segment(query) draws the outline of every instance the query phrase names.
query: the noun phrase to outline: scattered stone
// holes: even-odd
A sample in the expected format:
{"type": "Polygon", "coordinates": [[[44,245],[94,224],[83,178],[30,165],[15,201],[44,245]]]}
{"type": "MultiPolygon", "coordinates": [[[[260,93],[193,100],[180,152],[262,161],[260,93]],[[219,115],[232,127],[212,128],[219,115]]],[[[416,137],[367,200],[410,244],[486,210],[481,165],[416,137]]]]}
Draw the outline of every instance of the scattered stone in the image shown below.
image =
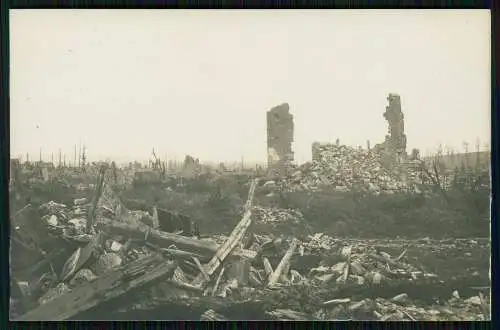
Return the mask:
{"type": "Polygon", "coordinates": [[[105,273],[110,270],[120,267],[122,263],[122,259],[118,254],[114,253],[108,253],[101,255],[101,256],[96,263],[93,268],[94,273],[99,276],[105,273]]]}
{"type": "Polygon", "coordinates": [[[71,286],[77,286],[86,283],[94,281],[97,277],[91,270],[87,269],[81,269],[81,270],[77,272],[71,280],[70,283],[71,286]]]}
{"type": "Polygon", "coordinates": [[[42,218],[43,219],[47,222],[47,223],[49,226],[53,226],[54,227],[58,225],[58,220],[56,215],[47,215],[42,218]]]}
{"type": "Polygon", "coordinates": [[[408,302],[408,295],[405,293],[403,293],[393,297],[391,300],[392,301],[398,303],[403,303],[403,304],[408,302]]]}
{"type": "Polygon", "coordinates": [[[52,300],[61,296],[70,291],[69,287],[65,284],[66,283],[60,282],[55,288],[51,288],[41,297],[38,300],[39,305],[42,305],[47,303],[52,300]]]}
{"type": "Polygon", "coordinates": [[[466,302],[473,305],[480,306],[481,306],[481,300],[479,296],[473,296],[469,298],[464,301],[466,302]]]}
{"type": "Polygon", "coordinates": [[[256,221],[266,223],[299,223],[303,220],[303,216],[301,212],[296,210],[291,209],[269,208],[261,207],[256,205],[253,209],[253,213],[255,216],[256,221]]]}
{"type": "Polygon", "coordinates": [[[76,199],[73,201],[74,205],[83,205],[87,203],[87,199],[85,198],[78,198],[80,199],[76,199]]]}
{"type": "Polygon", "coordinates": [[[73,224],[74,229],[80,232],[86,229],[87,220],[83,218],[76,218],[68,221],[72,226],[73,224]]]}
{"type": "Polygon", "coordinates": [[[120,243],[116,241],[112,240],[108,240],[106,243],[106,246],[109,251],[114,252],[119,252],[122,248],[123,245],[120,243]]]}

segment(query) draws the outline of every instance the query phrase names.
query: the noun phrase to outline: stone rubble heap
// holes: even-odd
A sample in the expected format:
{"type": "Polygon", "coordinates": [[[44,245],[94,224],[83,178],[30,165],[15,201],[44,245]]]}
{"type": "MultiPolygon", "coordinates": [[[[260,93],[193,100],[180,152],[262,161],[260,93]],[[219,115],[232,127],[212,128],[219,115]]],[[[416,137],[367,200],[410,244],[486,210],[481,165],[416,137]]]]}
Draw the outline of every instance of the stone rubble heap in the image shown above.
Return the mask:
{"type": "MultiPolygon", "coordinates": [[[[343,145],[335,145],[328,144],[318,146],[316,159],[311,163],[305,165],[292,174],[291,187],[288,188],[293,191],[302,190],[317,190],[323,187],[333,187],[340,191],[344,191],[357,189],[374,193],[404,191],[409,189],[410,185],[402,180],[401,177],[394,172],[388,170],[383,166],[381,157],[377,153],[364,149],[357,149],[343,145]]],[[[409,173],[408,178],[408,182],[416,178],[415,173],[409,173]]]]}
{"type": "Polygon", "coordinates": [[[259,206],[254,206],[253,211],[257,222],[268,223],[300,223],[303,218],[302,213],[298,210],[291,209],[271,208],[266,208],[259,206]]]}

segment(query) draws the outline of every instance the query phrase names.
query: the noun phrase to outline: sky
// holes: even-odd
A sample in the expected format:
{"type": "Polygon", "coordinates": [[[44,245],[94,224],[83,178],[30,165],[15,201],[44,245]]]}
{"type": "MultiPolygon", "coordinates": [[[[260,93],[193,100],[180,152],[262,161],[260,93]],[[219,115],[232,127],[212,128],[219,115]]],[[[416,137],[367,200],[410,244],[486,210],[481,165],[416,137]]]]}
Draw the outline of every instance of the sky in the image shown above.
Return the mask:
{"type": "Polygon", "coordinates": [[[224,161],[267,162],[266,111],[287,101],[295,121],[294,146],[296,160],[300,163],[311,160],[311,144],[315,141],[329,142],[339,139],[341,144],[366,146],[367,140],[373,145],[384,140],[388,127],[383,115],[389,92],[401,95],[409,151],[418,147],[423,155],[434,151],[440,145],[462,152],[466,141],[473,150],[478,140],[482,149],[490,142],[490,13],[486,10],[306,10],[233,10],[11,10],[10,15],[10,75],[11,157],[30,155],[30,159],[38,159],[41,147],[44,160],[56,159],[60,149],[69,161],[74,159],[74,146],[84,142],[90,160],[113,159],[119,161],[148,160],[153,148],[161,159],[183,159],[187,153],[205,161],[224,161]]]}

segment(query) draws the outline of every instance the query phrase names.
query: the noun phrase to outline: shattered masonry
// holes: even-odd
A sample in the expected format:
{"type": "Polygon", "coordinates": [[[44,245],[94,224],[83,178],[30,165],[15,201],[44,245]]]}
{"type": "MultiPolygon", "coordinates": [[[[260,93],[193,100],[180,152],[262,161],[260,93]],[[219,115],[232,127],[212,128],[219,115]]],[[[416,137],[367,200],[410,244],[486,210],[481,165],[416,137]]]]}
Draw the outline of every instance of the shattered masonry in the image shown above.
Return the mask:
{"type": "Polygon", "coordinates": [[[404,157],[406,154],[406,136],[404,133],[404,116],[401,110],[401,103],[400,96],[396,94],[389,94],[388,99],[390,105],[386,107],[386,111],[384,114],[384,118],[388,121],[389,125],[389,136],[386,136],[387,144],[390,150],[394,152],[399,157],[404,157]]]}
{"type": "Polygon", "coordinates": [[[388,131],[388,135],[386,135],[384,142],[375,146],[375,149],[384,153],[390,159],[400,162],[406,159],[407,155],[406,150],[407,139],[404,133],[404,115],[401,110],[401,100],[399,95],[390,93],[387,99],[389,103],[383,115],[389,124],[388,131]]]}
{"type": "Polygon", "coordinates": [[[294,129],[293,116],[289,111],[289,107],[288,103],[284,103],[267,111],[267,132],[268,140],[267,144],[268,148],[268,169],[278,175],[283,175],[287,170],[293,161],[294,157],[292,146],[294,129]]]}

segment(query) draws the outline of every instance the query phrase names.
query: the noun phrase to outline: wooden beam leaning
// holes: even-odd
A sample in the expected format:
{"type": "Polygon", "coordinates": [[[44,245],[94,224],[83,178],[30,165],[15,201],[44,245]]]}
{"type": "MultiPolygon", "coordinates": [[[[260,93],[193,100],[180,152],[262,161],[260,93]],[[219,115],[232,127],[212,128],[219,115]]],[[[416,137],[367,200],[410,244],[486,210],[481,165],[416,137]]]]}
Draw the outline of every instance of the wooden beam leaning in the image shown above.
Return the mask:
{"type": "Polygon", "coordinates": [[[295,239],[293,239],[289,248],[274,271],[269,277],[268,286],[271,287],[275,286],[279,279],[286,266],[290,261],[296,248],[299,242],[295,239]]]}
{"type": "MultiPolygon", "coordinates": [[[[245,212],[243,217],[233,230],[227,240],[219,248],[211,260],[204,266],[205,272],[210,277],[217,269],[231,252],[235,249],[237,244],[242,240],[247,230],[251,224],[251,209],[253,197],[258,180],[254,179],[251,183],[247,201],[245,205],[245,212]]],[[[192,282],[193,285],[201,285],[205,279],[203,274],[199,274],[192,282]]]]}

